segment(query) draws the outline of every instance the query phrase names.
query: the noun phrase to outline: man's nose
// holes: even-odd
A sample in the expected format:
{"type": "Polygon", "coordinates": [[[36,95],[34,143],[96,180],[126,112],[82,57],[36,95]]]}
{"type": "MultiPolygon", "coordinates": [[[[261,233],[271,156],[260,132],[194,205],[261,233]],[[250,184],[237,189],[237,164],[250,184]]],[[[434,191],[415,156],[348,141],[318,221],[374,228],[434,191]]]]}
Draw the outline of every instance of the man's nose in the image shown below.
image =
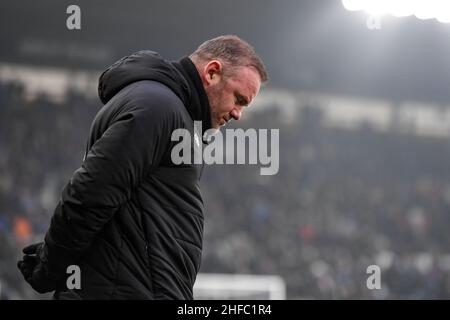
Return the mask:
{"type": "Polygon", "coordinates": [[[233,119],[238,120],[240,119],[242,113],[242,109],[240,108],[235,108],[230,112],[232,113],[230,113],[233,118],[233,119]]]}

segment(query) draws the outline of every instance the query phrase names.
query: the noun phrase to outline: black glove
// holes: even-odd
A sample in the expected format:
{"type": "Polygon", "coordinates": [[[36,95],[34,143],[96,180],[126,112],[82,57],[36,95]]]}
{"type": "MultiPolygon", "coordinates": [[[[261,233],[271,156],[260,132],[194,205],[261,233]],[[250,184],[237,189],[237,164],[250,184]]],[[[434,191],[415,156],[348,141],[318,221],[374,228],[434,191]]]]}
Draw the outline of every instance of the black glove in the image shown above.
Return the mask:
{"type": "Polygon", "coordinates": [[[29,246],[23,249],[23,253],[27,254],[23,256],[23,260],[19,261],[18,262],[18,266],[23,275],[25,279],[26,280],[32,277],[33,270],[34,270],[39,261],[39,259],[37,255],[36,256],[36,251],[40,251],[39,249],[43,242],[39,243],[37,243],[29,246]]]}
{"type": "Polygon", "coordinates": [[[46,262],[43,249],[44,247],[44,242],[39,242],[26,247],[23,250],[24,255],[22,260],[18,261],[17,265],[25,279],[32,287],[35,290],[40,293],[44,293],[54,291],[57,285],[57,281],[54,277],[50,277],[46,266],[46,262]]]}

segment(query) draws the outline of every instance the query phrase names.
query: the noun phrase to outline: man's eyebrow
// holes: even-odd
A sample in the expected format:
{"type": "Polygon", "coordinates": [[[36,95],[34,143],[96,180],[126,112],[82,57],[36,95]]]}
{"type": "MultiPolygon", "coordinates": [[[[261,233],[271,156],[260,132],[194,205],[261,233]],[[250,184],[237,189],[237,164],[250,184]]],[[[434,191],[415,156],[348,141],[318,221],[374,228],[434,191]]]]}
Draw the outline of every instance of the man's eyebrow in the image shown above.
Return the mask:
{"type": "Polygon", "coordinates": [[[238,92],[235,92],[235,95],[237,99],[239,104],[245,106],[249,105],[250,102],[249,101],[246,97],[238,92]]]}

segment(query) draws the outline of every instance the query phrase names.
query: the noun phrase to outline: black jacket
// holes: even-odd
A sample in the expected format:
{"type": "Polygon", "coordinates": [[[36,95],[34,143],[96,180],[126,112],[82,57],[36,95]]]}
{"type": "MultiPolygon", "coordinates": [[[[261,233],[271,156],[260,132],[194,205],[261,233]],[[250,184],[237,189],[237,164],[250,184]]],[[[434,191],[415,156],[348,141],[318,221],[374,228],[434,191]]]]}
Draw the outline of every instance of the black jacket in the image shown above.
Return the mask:
{"type": "Polygon", "coordinates": [[[184,58],[178,62],[168,62],[152,51],[141,51],[117,61],[102,73],[99,83],[99,96],[104,105],[93,121],[85,155],[81,167],[76,171],[64,189],[45,238],[45,254],[50,274],[58,276],[64,274],[68,265],[77,264],[81,271],[81,288],[69,292],[63,280],[54,297],[61,299],[78,297],[84,299],[193,299],[192,291],[201,260],[204,216],[202,199],[198,183],[201,173],[200,165],[181,164],[176,166],[171,160],[171,150],[178,141],[171,141],[171,134],[175,129],[184,128],[194,133],[194,120],[202,121],[203,131],[211,127],[209,103],[197,70],[189,58],[184,58]]]}

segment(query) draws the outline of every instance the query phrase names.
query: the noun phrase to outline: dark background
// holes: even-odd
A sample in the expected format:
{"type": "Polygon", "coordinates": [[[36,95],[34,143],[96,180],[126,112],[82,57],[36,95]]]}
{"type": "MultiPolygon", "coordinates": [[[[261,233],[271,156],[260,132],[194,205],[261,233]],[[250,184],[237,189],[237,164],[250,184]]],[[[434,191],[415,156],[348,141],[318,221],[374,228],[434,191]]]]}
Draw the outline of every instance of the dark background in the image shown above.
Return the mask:
{"type": "Polygon", "coordinates": [[[67,68],[87,68],[102,69],[113,60],[137,50],[151,49],[159,52],[169,59],[176,59],[191,52],[206,39],[223,34],[236,34],[249,41],[256,49],[268,66],[273,86],[297,89],[310,89],[331,92],[448,103],[450,96],[449,90],[450,28],[434,20],[419,20],[414,17],[400,18],[382,17],[380,30],[369,30],[366,26],[367,14],[346,11],[339,0],[248,0],[236,1],[200,0],[112,1],[100,0],[75,2],[81,9],[82,30],[70,31],[65,27],[67,6],[75,3],[68,1],[18,1],[0,2],[0,59],[4,61],[41,65],[61,66],[67,68]]]}

